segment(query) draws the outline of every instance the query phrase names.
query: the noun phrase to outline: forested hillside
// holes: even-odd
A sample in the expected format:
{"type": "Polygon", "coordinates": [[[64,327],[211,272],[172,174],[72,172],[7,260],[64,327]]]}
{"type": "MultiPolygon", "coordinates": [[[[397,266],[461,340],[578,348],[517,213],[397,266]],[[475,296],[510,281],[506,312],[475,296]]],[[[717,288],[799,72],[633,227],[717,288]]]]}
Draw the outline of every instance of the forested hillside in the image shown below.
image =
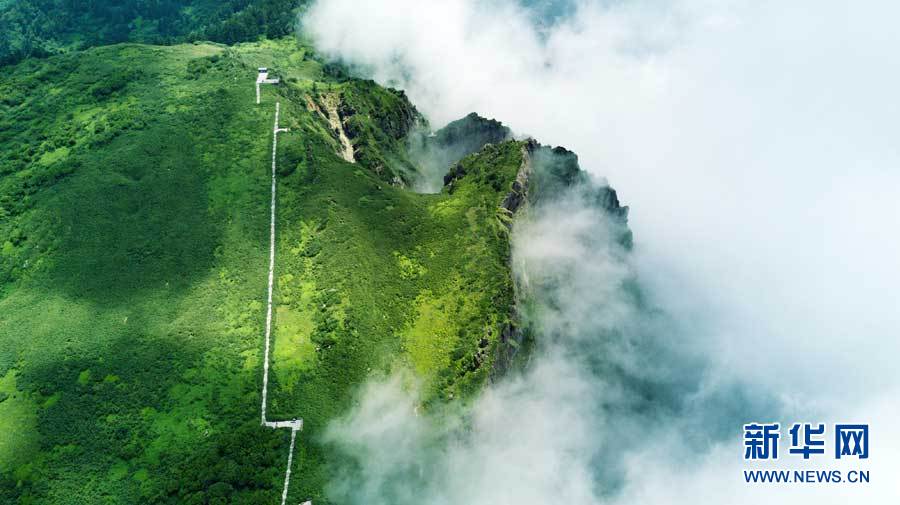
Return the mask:
{"type": "Polygon", "coordinates": [[[123,0],[94,0],[86,2],[67,0],[0,0],[0,65],[12,63],[29,56],[41,57],[70,50],[129,41],[158,44],[168,44],[198,40],[209,40],[229,44],[237,42],[255,40],[260,37],[276,38],[290,34],[295,30],[297,11],[306,0],[123,0]]]}
{"type": "Polygon", "coordinates": [[[407,189],[420,174],[407,152],[407,137],[425,124],[404,94],[366,81],[329,79],[307,49],[292,38],[226,47],[207,44],[163,46],[120,44],[25,61],[7,67],[0,84],[0,393],[0,503],[274,503],[280,498],[289,434],[259,426],[269,235],[269,188],[275,101],[282,103],[277,156],[278,188],[272,367],[268,406],[273,419],[303,418],[289,503],[311,497],[321,504],[333,453],[320,440],[325,423],[347,410],[356,387],[370,377],[406,370],[426,391],[423,408],[467,399],[488,380],[502,335],[509,331],[514,291],[508,266],[508,213],[501,207],[523,162],[523,143],[512,141],[490,146],[456,164],[457,179],[437,194],[418,194],[407,189]],[[255,105],[256,67],[269,66],[283,78],[282,84],[264,87],[262,103],[255,105]],[[353,160],[345,159],[340,129],[349,140],[353,160]]]}

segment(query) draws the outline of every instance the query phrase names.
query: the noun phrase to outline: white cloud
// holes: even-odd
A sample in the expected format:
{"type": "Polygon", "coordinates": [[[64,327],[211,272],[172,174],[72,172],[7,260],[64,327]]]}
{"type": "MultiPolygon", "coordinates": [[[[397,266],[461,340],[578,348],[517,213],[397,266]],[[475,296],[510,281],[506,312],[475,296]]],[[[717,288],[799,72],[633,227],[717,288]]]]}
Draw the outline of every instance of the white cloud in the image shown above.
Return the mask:
{"type": "MultiPolygon", "coordinates": [[[[628,206],[637,245],[632,265],[568,247],[583,278],[634,268],[655,304],[665,309],[670,318],[648,329],[643,318],[629,318],[627,300],[587,297],[573,285],[569,309],[588,326],[597,303],[620,303],[616,316],[657,339],[663,353],[707,362],[699,392],[672,388],[683,395],[727,395],[726,384],[741,383],[775,394],[786,413],[808,413],[873,422],[874,485],[862,490],[773,490],[767,501],[854,501],[866,492],[876,493],[900,469],[899,441],[892,429],[900,378],[893,359],[900,353],[900,261],[900,198],[900,146],[895,137],[900,128],[900,69],[895,54],[900,37],[894,26],[900,7],[892,2],[645,1],[576,4],[575,14],[539,28],[530,10],[510,1],[334,0],[315,4],[303,25],[323,51],[363,66],[377,80],[403,88],[436,125],[473,111],[502,120],[518,132],[577,151],[584,169],[607,178],[628,206]],[[672,337],[687,350],[668,347],[672,337]],[[670,336],[658,325],[673,324],[670,336]]],[[[726,461],[733,445],[729,438],[701,462],[680,467],[643,444],[621,447],[629,463],[625,487],[617,491],[629,502],[684,502],[714,495],[717,502],[743,503],[759,496],[730,474],[742,463],[726,461]]],[[[671,386],[686,365],[659,366],[651,357],[617,348],[615,359],[671,386]]],[[[553,222],[533,230],[548,238],[579,225],[548,213],[553,222]]],[[[605,418],[575,411],[573,423],[598,423],[597,431],[610,430],[605,418]]],[[[519,249],[517,258],[554,258],[555,250],[519,249]]],[[[565,451],[570,441],[550,437],[546,451],[565,451]]],[[[551,412],[563,406],[551,392],[542,390],[551,412]]],[[[597,449],[607,442],[600,435],[578,442],[597,449]]],[[[592,496],[580,481],[570,491],[581,498],[592,496]]],[[[560,487],[551,471],[538,486],[560,487]]],[[[654,441],[674,435],[655,425],[654,441]]],[[[621,391],[606,391],[596,401],[615,399],[621,391]]],[[[883,487],[880,504],[897,491],[883,487]]],[[[464,444],[453,458],[471,457],[464,444]]],[[[692,416],[679,410],[667,422],[692,416]]],[[[702,401],[707,410],[719,404],[702,401]]]]}

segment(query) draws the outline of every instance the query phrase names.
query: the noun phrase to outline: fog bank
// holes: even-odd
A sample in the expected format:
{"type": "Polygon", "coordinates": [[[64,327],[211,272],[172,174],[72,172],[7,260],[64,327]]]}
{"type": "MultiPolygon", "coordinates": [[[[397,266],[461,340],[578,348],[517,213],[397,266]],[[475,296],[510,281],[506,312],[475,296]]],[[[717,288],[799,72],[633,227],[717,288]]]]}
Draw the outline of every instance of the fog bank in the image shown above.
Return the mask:
{"type": "MultiPolygon", "coordinates": [[[[514,503],[620,501],[624,503],[747,502],[896,502],[899,491],[889,480],[900,468],[895,420],[900,379],[893,360],[900,350],[900,298],[894,294],[900,278],[900,203],[900,147],[895,138],[900,128],[900,67],[894,54],[900,40],[893,25],[900,7],[890,2],[768,2],[726,1],[538,2],[451,0],[440,2],[335,0],[315,3],[302,25],[320,49],[381,82],[403,88],[436,126],[474,111],[501,120],[517,132],[577,151],[586,170],[606,177],[629,206],[636,247],[631,257],[612,254],[597,237],[605,222],[575,197],[560,200],[515,232],[532,239],[515,245],[515,261],[568,288],[541,287],[546,300],[565,300],[563,313],[542,314],[543,334],[592,346],[608,363],[591,363],[558,347],[547,346],[531,374],[487,392],[475,408],[473,429],[456,435],[435,420],[398,415],[385,431],[420,422],[424,440],[395,455],[415,458],[423,445],[431,448],[415,495],[428,497],[418,503],[514,503]],[[740,424],[757,415],[780,422],[853,420],[872,423],[872,485],[862,488],[749,486],[740,481],[740,424]],[[635,402],[633,381],[650,383],[655,393],[643,408],[635,402]],[[639,307],[620,286],[634,275],[646,300],[639,307]],[[615,457],[595,458],[614,439],[615,457]],[[491,494],[522,489],[523,496],[491,494]]],[[[361,402],[392,397],[385,407],[403,410],[408,393],[391,381],[374,386],[361,402]]],[[[362,412],[352,413],[333,440],[353,440],[362,412]]],[[[354,441],[358,449],[376,440],[354,441]]]]}

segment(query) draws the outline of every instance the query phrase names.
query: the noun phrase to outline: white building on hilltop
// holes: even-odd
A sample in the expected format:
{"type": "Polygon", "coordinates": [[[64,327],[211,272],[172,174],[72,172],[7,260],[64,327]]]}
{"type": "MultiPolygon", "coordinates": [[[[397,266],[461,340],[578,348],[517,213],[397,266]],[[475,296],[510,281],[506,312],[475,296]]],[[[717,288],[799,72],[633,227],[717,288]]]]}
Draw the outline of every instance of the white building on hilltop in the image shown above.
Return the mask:
{"type": "Polygon", "coordinates": [[[256,103],[259,104],[260,102],[260,85],[265,84],[279,84],[280,79],[276,78],[268,78],[269,70],[267,67],[258,67],[258,74],[256,82],[256,103]]]}

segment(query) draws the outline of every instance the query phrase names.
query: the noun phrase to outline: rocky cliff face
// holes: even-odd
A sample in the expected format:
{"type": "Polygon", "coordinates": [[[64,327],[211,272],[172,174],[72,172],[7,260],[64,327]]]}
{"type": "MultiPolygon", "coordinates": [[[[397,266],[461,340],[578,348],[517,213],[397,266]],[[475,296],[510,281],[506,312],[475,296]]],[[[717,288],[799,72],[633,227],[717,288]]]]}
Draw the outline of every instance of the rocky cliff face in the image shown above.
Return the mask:
{"type": "MultiPolygon", "coordinates": [[[[531,170],[532,158],[531,154],[533,150],[534,141],[530,139],[522,149],[522,163],[514,181],[509,191],[501,204],[501,208],[505,209],[510,215],[514,215],[518,210],[527,200],[528,183],[531,170]]],[[[507,222],[507,227],[511,228],[512,222],[507,222]]]]}
{"type": "Polygon", "coordinates": [[[608,185],[605,179],[594,179],[579,166],[578,158],[575,153],[564,148],[543,146],[532,140],[526,144],[533,165],[529,179],[527,200],[530,205],[539,207],[549,202],[577,195],[582,196],[597,208],[602,209],[616,227],[616,240],[625,247],[631,249],[632,235],[627,225],[628,207],[620,204],[616,191],[608,185]]]}
{"type": "MultiPolygon", "coordinates": [[[[567,190],[586,192],[596,205],[603,210],[618,223],[627,228],[628,207],[620,204],[616,191],[603,181],[594,181],[580,168],[576,154],[562,147],[553,147],[543,146],[534,139],[529,139],[522,144],[522,163],[515,180],[500,206],[513,215],[525,204],[540,205],[544,202],[558,197],[567,190]]],[[[445,185],[460,176],[458,168],[445,176],[445,185]]],[[[627,241],[623,235],[622,240],[629,243],[630,237],[627,241]]]]}
{"type": "Polygon", "coordinates": [[[479,150],[487,144],[496,144],[511,138],[511,131],[498,120],[484,118],[473,112],[462,118],[452,122],[429,136],[419,135],[410,140],[411,151],[415,153],[413,157],[420,159],[424,156],[428,162],[434,162],[445,168],[451,163],[479,150]]]}
{"type": "Polygon", "coordinates": [[[442,179],[444,186],[451,185],[452,181],[464,175],[464,170],[457,162],[466,156],[479,151],[488,144],[498,144],[511,138],[511,131],[499,121],[484,118],[473,112],[463,118],[452,122],[431,135],[423,130],[414,132],[409,136],[408,145],[410,156],[421,172],[415,188],[423,192],[440,192],[442,179]]]}
{"type": "Polygon", "coordinates": [[[383,180],[397,186],[407,186],[417,173],[416,168],[407,155],[405,142],[417,125],[424,124],[425,120],[408,99],[403,91],[380,87],[372,81],[350,80],[345,82],[340,90],[324,89],[315,91],[308,99],[308,109],[317,111],[329,126],[338,154],[346,161],[359,164],[375,173],[383,180]]]}
{"type": "MultiPolygon", "coordinates": [[[[452,123],[432,136],[424,139],[414,139],[429,161],[440,160],[444,165],[443,185],[447,192],[453,193],[462,182],[474,177],[490,181],[492,174],[471,173],[471,152],[476,160],[484,158],[489,167],[493,148],[488,147],[499,141],[499,145],[518,144],[520,161],[516,174],[498,205],[498,218],[509,234],[520,220],[529,219],[530,214],[539,214],[543,208],[568,199],[580,199],[586,205],[601,210],[608,218],[613,240],[626,250],[632,247],[632,235],[627,223],[628,207],[620,204],[616,191],[604,181],[593,178],[579,166],[577,154],[562,147],[547,147],[532,139],[521,141],[508,140],[511,132],[500,123],[472,114],[452,123]]],[[[496,378],[506,373],[526,353],[520,354],[520,350],[529,346],[533,337],[518,308],[523,304],[523,286],[515,285],[516,296],[507,322],[500,334],[493,361],[491,377],[496,378]]]]}
{"type": "MultiPolygon", "coordinates": [[[[527,219],[528,212],[540,212],[540,207],[565,198],[572,198],[579,195],[585,198],[590,204],[603,211],[608,217],[614,232],[613,239],[628,251],[632,246],[632,234],[627,224],[628,207],[620,204],[616,191],[603,181],[596,181],[580,168],[576,154],[562,147],[543,146],[532,138],[522,143],[522,161],[518,172],[500,206],[509,218],[503,222],[511,231],[518,219],[527,219]]],[[[493,369],[492,377],[503,375],[513,366],[521,349],[528,346],[532,335],[527,326],[523,325],[519,307],[522,302],[521,287],[515,283],[517,295],[510,316],[510,321],[501,334],[493,369]]],[[[451,181],[460,174],[450,173],[451,181]]]]}

